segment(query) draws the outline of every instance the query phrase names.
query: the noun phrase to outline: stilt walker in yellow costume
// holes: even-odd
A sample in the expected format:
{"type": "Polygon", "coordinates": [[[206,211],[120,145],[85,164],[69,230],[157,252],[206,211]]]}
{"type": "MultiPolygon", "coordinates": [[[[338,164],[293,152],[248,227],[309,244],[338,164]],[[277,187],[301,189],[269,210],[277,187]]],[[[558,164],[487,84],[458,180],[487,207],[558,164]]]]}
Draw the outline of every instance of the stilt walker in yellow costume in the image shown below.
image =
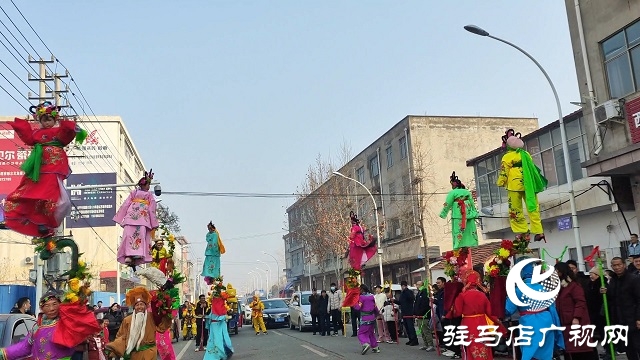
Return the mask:
{"type": "Polygon", "coordinates": [[[542,174],[540,169],[534,164],[531,155],[524,148],[524,143],[521,139],[521,134],[509,128],[502,137],[502,147],[508,151],[503,155],[497,183],[501,187],[505,187],[508,193],[509,222],[512,230],[516,235],[531,233],[535,235],[534,241],[546,241],[541,221],[537,194],[545,189],[548,181],[542,174]],[[526,205],[529,218],[529,226],[524,217],[523,200],[526,205]]]}

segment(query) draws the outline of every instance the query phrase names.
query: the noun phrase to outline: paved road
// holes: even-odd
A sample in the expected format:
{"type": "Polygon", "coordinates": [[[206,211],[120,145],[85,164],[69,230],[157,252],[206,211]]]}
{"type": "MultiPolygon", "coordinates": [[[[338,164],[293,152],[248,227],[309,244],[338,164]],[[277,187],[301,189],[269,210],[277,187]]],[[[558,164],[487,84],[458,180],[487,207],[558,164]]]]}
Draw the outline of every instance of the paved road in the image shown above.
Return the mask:
{"type": "MultiPolygon", "coordinates": [[[[409,360],[413,359],[432,360],[446,360],[450,358],[439,356],[434,352],[427,352],[419,350],[419,346],[405,346],[406,338],[401,338],[400,344],[379,344],[382,352],[378,354],[368,352],[365,357],[360,354],[361,347],[356,337],[350,337],[351,333],[350,326],[347,326],[347,337],[341,336],[335,337],[314,335],[310,332],[301,333],[297,330],[291,330],[287,328],[277,329],[269,329],[267,335],[256,335],[250,326],[246,325],[239,330],[239,335],[230,335],[235,351],[233,360],[247,359],[308,360],[323,359],[327,360],[334,359],[360,359],[389,357],[409,360]]],[[[204,353],[195,351],[195,341],[181,341],[173,345],[178,360],[202,360],[204,353]]],[[[615,357],[619,360],[627,360],[625,355],[615,357]]]]}

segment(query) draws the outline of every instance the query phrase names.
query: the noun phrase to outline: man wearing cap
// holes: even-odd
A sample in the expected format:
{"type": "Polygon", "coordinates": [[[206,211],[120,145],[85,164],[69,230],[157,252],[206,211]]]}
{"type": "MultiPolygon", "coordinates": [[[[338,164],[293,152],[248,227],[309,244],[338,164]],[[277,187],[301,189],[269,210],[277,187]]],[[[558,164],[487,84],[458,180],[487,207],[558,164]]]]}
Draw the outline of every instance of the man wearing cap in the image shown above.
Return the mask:
{"type": "MultiPolygon", "coordinates": [[[[39,315],[37,323],[27,336],[17,343],[6,348],[0,349],[0,360],[11,360],[29,357],[33,360],[57,359],[70,358],[75,351],[75,347],[87,337],[91,334],[82,332],[94,332],[97,330],[90,324],[76,323],[76,319],[70,318],[65,319],[63,325],[60,319],[60,308],[61,302],[58,293],[52,290],[44,294],[39,303],[42,313],[39,315]],[[64,329],[73,327],[77,336],[68,336],[69,334],[64,333],[64,329]],[[61,336],[66,338],[68,344],[61,345],[58,340],[61,336]],[[79,342],[74,344],[77,338],[79,342]]],[[[95,325],[97,328],[97,321],[95,325]]]]}
{"type": "Polygon", "coordinates": [[[123,320],[119,330],[114,341],[106,344],[106,351],[109,357],[114,357],[118,358],[122,357],[126,360],[155,360],[157,355],[156,338],[156,332],[165,333],[171,326],[171,318],[167,316],[155,316],[148,308],[150,304],[151,296],[148,290],[143,287],[135,287],[126,294],[126,301],[127,305],[134,308],[134,312],[123,320]]]}

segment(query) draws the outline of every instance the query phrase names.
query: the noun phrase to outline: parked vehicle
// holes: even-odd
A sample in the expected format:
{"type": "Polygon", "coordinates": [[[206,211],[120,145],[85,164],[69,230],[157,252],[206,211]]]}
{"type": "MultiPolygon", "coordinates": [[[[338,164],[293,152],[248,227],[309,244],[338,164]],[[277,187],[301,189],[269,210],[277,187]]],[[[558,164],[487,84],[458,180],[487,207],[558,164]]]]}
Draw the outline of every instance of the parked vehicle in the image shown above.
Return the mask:
{"type": "Polygon", "coordinates": [[[264,305],[263,316],[266,328],[279,327],[288,327],[290,323],[290,319],[287,305],[286,304],[283,299],[271,299],[262,301],[264,305]]]}
{"type": "Polygon", "coordinates": [[[293,293],[289,303],[289,311],[290,323],[289,327],[292,331],[297,327],[301,333],[306,328],[312,328],[312,320],[310,312],[310,305],[309,298],[312,293],[311,291],[299,291],[293,293]]]}
{"type": "Polygon", "coordinates": [[[32,330],[36,324],[36,318],[29,315],[21,314],[0,314],[0,347],[4,348],[13,344],[17,343],[26,337],[32,330]]]}

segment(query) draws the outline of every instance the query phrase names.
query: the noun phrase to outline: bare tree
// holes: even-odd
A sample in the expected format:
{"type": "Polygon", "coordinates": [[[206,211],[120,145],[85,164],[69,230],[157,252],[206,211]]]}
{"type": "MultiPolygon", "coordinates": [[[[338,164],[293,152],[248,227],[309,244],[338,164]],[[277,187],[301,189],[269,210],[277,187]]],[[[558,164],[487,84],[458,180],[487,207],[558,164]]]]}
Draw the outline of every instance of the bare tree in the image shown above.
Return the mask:
{"type": "Polygon", "coordinates": [[[419,140],[415,140],[412,145],[412,154],[410,174],[407,184],[403,184],[404,188],[403,194],[398,200],[393,203],[396,205],[396,211],[403,226],[407,231],[402,233],[408,233],[420,236],[423,242],[423,255],[425,259],[425,269],[424,278],[430,281],[431,277],[429,265],[428,224],[433,224],[439,222],[439,217],[432,205],[435,201],[434,196],[438,193],[442,186],[437,184],[434,178],[433,171],[434,163],[431,154],[424,148],[419,140]]]}
{"type": "Polygon", "coordinates": [[[179,217],[174,212],[170,211],[169,207],[162,204],[158,204],[156,211],[156,216],[159,222],[165,225],[170,231],[175,233],[180,231],[179,217]]]}
{"type": "Polygon", "coordinates": [[[353,209],[353,203],[348,195],[349,190],[353,187],[348,180],[339,177],[333,176],[333,172],[346,164],[351,158],[351,151],[347,144],[342,145],[337,161],[326,160],[319,155],[307,171],[306,177],[298,189],[298,201],[300,212],[299,218],[293,229],[294,235],[302,241],[308,254],[317,262],[322,272],[325,272],[325,260],[335,260],[335,267],[336,277],[339,278],[340,266],[348,247],[349,225],[349,211],[353,209]]]}

